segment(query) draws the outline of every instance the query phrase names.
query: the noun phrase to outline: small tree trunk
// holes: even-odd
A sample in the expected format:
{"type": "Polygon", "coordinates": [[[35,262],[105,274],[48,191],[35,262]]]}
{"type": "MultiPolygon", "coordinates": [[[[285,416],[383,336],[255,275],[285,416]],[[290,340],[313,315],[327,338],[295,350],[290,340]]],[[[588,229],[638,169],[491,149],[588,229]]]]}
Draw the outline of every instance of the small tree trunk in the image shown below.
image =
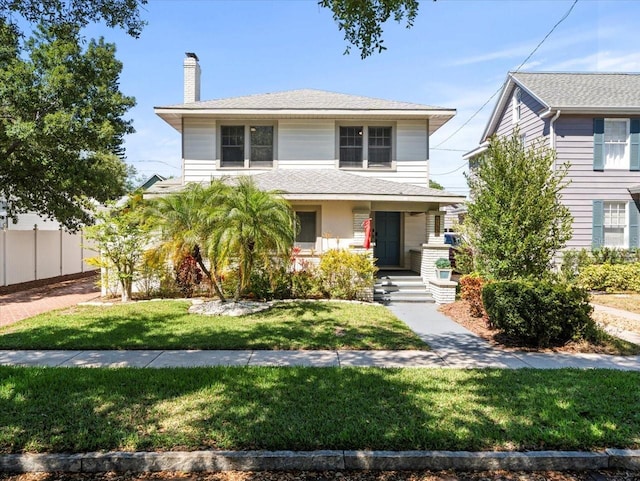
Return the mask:
{"type": "Polygon", "coordinates": [[[208,269],[204,263],[203,259],[201,255],[199,246],[196,245],[193,250],[193,256],[196,260],[197,264],[209,280],[213,288],[215,293],[219,298],[223,302],[227,302],[223,294],[215,275],[208,269]]]}
{"type": "Polygon", "coordinates": [[[131,299],[131,283],[130,279],[123,279],[125,278],[121,279],[121,302],[124,303],[129,302],[131,299]]]}

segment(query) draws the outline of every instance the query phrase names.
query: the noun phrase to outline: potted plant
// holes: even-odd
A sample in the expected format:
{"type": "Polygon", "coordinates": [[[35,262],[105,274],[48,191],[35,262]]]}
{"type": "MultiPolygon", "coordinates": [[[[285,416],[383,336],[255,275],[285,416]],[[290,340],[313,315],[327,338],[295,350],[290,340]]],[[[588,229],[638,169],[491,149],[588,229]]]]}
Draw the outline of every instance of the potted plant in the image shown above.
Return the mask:
{"type": "Polygon", "coordinates": [[[450,280],[452,272],[451,264],[449,259],[444,258],[440,258],[435,261],[436,278],[440,280],[450,280]]]}

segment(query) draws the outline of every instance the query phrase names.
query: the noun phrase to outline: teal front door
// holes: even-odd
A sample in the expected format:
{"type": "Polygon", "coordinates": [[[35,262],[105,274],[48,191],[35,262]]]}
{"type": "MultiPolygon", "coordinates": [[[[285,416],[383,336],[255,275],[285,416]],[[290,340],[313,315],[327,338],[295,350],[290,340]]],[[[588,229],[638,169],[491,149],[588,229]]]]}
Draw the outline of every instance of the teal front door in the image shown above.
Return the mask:
{"type": "Polygon", "coordinates": [[[401,221],[400,212],[375,212],[375,239],[374,256],[377,260],[377,266],[400,266],[400,227],[401,221]]]}

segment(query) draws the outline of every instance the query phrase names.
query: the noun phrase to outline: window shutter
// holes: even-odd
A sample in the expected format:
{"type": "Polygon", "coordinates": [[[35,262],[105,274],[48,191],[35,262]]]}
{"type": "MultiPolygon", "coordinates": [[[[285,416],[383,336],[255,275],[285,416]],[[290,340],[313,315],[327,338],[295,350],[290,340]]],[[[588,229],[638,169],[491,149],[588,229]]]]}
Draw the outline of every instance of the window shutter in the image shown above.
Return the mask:
{"type": "Polygon", "coordinates": [[[593,153],[594,157],[593,162],[593,170],[604,170],[604,118],[593,118],[594,137],[594,148],[593,153]]]}
{"type": "Polygon", "coordinates": [[[630,171],[640,171],[640,119],[636,118],[630,120],[630,171]]]}
{"type": "Polygon", "coordinates": [[[592,248],[598,248],[604,246],[604,201],[600,200],[593,200],[592,221],[592,248]]]}
{"type": "Polygon", "coordinates": [[[640,247],[639,234],[639,227],[638,223],[639,219],[639,213],[637,204],[633,200],[629,202],[629,248],[635,248],[640,247]]]}

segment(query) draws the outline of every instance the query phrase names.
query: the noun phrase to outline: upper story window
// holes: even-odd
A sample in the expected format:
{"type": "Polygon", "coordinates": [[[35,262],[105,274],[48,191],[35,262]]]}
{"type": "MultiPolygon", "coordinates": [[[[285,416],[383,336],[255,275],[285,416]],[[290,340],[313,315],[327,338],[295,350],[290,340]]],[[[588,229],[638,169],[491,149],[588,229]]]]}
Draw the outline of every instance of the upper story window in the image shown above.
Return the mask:
{"type": "Polygon", "coordinates": [[[629,169],[629,119],[605,119],[604,124],[604,169],[629,169]]]}
{"type": "Polygon", "coordinates": [[[363,126],[357,127],[340,127],[340,143],[339,166],[342,168],[363,168],[363,126]]]}
{"type": "Polygon", "coordinates": [[[341,126],[339,130],[339,168],[392,168],[392,128],[389,126],[341,126]]]}
{"type": "Polygon", "coordinates": [[[512,108],[513,122],[514,124],[518,123],[521,119],[522,113],[522,92],[520,88],[516,87],[513,98],[512,108]]]}
{"type": "Polygon", "coordinates": [[[604,202],[604,237],[603,241],[605,247],[626,248],[627,244],[626,240],[627,236],[626,232],[627,226],[626,202],[604,202]]]}
{"type": "Polygon", "coordinates": [[[221,163],[223,167],[244,167],[244,126],[221,126],[221,163]]]}
{"type": "Polygon", "coordinates": [[[369,127],[368,132],[368,167],[391,167],[391,127],[369,127]]]}
{"type": "Polygon", "coordinates": [[[250,126],[250,146],[251,150],[250,155],[250,166],[272,166],[273,162],[273,126],[250,126]]]}
{"type": "Polygon", "coordinates": [[[235,167],[239,168],[262,167],[272,167],[274,156],[274,127],[271,125],[236,125],[234,126],[224,125],[220,127],[221,143],[221,167],[235,167]]]}

